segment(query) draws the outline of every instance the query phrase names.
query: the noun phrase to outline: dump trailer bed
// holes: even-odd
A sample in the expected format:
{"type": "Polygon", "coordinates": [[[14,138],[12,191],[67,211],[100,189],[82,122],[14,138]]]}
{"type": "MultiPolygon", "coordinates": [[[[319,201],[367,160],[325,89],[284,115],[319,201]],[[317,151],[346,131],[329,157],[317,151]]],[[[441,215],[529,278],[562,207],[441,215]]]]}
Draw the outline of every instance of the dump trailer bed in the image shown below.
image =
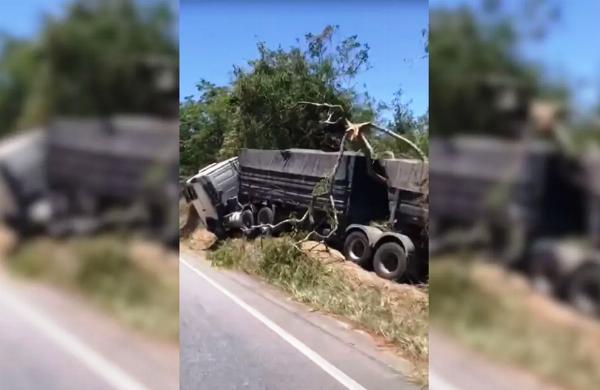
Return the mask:
{"type": "Polygon", "coordinates": [[[512,141],[481,137],[460,137],[449,139],[431,139],[430,151],[435,157],[430,166],[431,187],[430,196],[430,205],[437,219],[444,219],[459,223],[471,223],[484,217],[499,202],[502,206],[515,205],[523,212],[522,218],[532,225],[539,216],[541,203],[545,188],[545,180],[549,166],[549,158],[553,152],[551,147],[543,143],[524,144],[512,141]]]}
{"type": "MultiPolygon", "coordinates": [[[[300,149],[278,150],[265,150],[243,149],[239,157],[240,181],[239,197],[241,201],[258,204],[269,203],[286,209],[305,210],[311,205],[313,192],[316,186],[333,172],[339,153],[300,149]]],[[[362,154],[354,152],[345,152],[340,161],[339,167],[333,181],[333,197],[336,211],[342,226],[352,223],[367,223],[374,220],[387,220],[388,208],[387,188],[385,184],[370,176],[367,171],[367,160],[362,154]]],[[[315,209],[323,211],[329,204],[328,196],[320,196],[315,203],[315,209]]]]}
{"type": "Polygon", "coordinates": [[[177,138],[175,132],[177,128],[172,121],[141,118],[130,118],[122,117],[108,120],[94,119],[65,119],[54,121],[48,130],[48,181],[51,188],[68,189],[86,192],[94,196],[126,201],[134,200],[146,191],[150,182],[162,180],[166,185],[177,171],[177,138]]]}
{"type": "Polygon", "coordinates": [[[141,116],[118,116],[104,119],[76,118],[61,119],[53,121],[47,131],[47,164],[46,175],[50,194],[57,200],[54,204],[56,215],[49,228],[57,235],[63,235],[90,231],[117,224],[141,224],[163,242],[175,245],[178,240],[177,184],[172,178],[176,177],[178,169],[178,157],[177,125],[175,121],[141,116]],[[85,229],[79,229],[79,220],[84,220],[85,229]],[[111,210],[123,210],[123,213],[104,213],[111,210]]]}
{"type": "Polygon", "coordinates": [[[430,167],[430,206],[433,211],[432,223],[435,230],[434,251],[450,246],[467,244],[462,239],[481,244],[485,242],[498,254],[498,258],[511,263],[526,262],[539,239],[554,240],[570,236],[581,236],[586,231],[586,192],[581,183],[584,171],[581,163],[562,153],[557,146],[543,140],[514,141],[483,137],[458,137],[449,139],[432,139],[431,150],[436,156],[430,167]],[[474,234],[462,235],[444,234],[461,230],[465,229],[474,234]],[[452,243],[451,237],[460,238],[452,243]]]}
{"type": "Polygon", "coordinates": [[[587,185],[587,199],[588,229],[590,238],[594,246],[598,249],[600,249],[600,152],[594,152],[585,157],[585,182],[587,185]]]}
{"type": "Polygon", "coordinates": [[[410,226],[415,226],[417,229],[425,227],[428,221],[429,163],[417,160],[401,159],[386,159],[381,162],[384,169],[390,194],[390,216],[394,219],[393,221],[400,229],[410,226]]]}

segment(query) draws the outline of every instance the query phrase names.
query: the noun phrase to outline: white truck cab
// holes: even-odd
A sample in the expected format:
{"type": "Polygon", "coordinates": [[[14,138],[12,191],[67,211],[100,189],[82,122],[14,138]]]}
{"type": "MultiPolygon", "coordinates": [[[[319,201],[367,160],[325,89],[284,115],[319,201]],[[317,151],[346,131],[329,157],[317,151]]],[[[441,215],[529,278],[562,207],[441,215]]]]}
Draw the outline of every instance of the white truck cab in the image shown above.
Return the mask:
{"type": "Polygon", "coordinates": [[[221,223],[229,212],[228,203],[233,199],[237,198],[239,186],[238,161],[237,156],[224,161],[211,164],[198,171],[198,173],[186,181],[186,187],[183,192],[187,202],[192,204],[203,223],[209,230],[214,232],[219,230],[221,223]]]}

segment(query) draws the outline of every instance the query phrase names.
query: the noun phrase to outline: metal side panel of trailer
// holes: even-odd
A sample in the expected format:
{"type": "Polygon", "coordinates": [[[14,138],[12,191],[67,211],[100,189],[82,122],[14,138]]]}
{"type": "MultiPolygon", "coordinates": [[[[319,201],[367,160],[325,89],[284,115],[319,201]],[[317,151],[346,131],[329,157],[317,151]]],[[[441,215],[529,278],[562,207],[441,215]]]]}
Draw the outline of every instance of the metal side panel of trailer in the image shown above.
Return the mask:
{"type": "MultiPolygon", "coordinates": [[[[338,153],[304,149],[270,150],[243,149],[239,157],[240,173],[240,197],[245,197],[251,201],[267,201],[305,209],[310,205],[314,186],[325,177],[331,174],[338,157],[338,153]]],[[[342,158],[333,183],[333,194],[336,211],[344,217],[345,222],[358,223],[366,223],[373,220],[386,218],[388,212],[387,201],[387,187],[369,176],[367,172],[366,159],[362,154],[354,152],[345,152],[342,158]]],[[[327,197],[318,198],[315,207],[323,210],[328,203],[327,197]]]]}
{"type": "Polygon", "coordinates": [[[177,148],[176,123],[172,121],[138,117],[129,118],[124,117],[105,120],[95,119],[63,119],[53,122],[48,131],[48,178],[50,186],[63,189],[70,188],[89,192],[94,195],[126,200],[130,200],[143,192],[153,174],[167,178],[176,172],[177,162],[177,148]],[[153,170],[164,170],[161,174],[153,170]]]}
{"type": "Polygon", "coordinates": [[[588,227],[590,238],[596,248],[600,248],[600,152],[597,151],[591,152],[584,157],[585,171],[585,180],[587,187],[587,203],[588,227]]]}
{"type": "Polygon", "coordinates": [[[412,159],[386,159],[381,161],[384,168],[391,194],[390,201],[390,210],[394,210],[396,222],[403,227],[407,225],[417,225],[422,227],[428,222],[429,163],[412,159]]]}
{"type": "Polygon", "coordinates": [[[390,188],[395,189],[422,194],[426,194],[428,191],[429,164],[420,160],[404,159],[386,159],[381,161],[386,173],[390,188]]]}
{"type": "Polygon", "coordinates": [[[430,164],[430,207],[436,215],[458,221],[469,222],[481,217],[486,211],[486,205],[496,193],[508,191],[508,201],[516,203],[525,209],[533,211],[537,208],[544,191],[544,181],[548,155],[552,152],[548,145],[541,143],[526,145],[516,142],[483,137],[460,137],[451,139],[432,139],[429,152],[436,157],[430,164]]]}

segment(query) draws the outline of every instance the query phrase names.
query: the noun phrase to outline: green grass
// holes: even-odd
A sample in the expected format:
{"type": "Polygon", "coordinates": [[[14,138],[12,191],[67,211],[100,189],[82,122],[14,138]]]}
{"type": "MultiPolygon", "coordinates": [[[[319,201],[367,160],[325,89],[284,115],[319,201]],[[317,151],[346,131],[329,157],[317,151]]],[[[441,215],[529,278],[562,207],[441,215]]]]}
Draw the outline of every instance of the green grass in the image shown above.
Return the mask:
{"type": "Polygon", "coordinates": [[[279,239],[266,239],[249,242],[241,240],[227,240],[208,256],[213,265],[236,269],[258,276],[283,290],[299,301],[326,312],[346,318],[360,327],[383,338],[415,365],[415,378],[421,383],[426,383],[428,359],[428,303],[426,298],[413,300],[401,298],[393,293],[393,290],[375,286],[365,286],[351,279],[340,270],[321,261],[297,249],[290,237],[279,239]]]}
{"type": "Polygon", "coordinates": [[[536,308],[527,304],[527,299],[531,292],[524,288],[519,288],[500,278],[482,278],[482,272],[476,273],[477,266],[480,270],[483,265],[454,259],[432,260],[430,267],[430,276],[431,322],[436,326],[465,344],[502,362],[521,367],[551,382],[573,389],[596,389],[600,380],[600,352],[597,347],[600,336],[598,329],[576,327],[557,320],[541,312],[536,312],[536,308]]]}
{"type": "Polygon", "coordinates": [[[23,243],[15,255],[7,260],[10,269],[20,275],[31,278],[40,279],[81,294],[103,309],[116,316],[116,318],[137,329],[168,340],[176,341],[178,336],[178,285],[175,277],[171,278],[149,271],[131,259],[128,249],[129,243],[127,239],[111,236],[104,236],[59,242],[43,239],[23,243]]]}

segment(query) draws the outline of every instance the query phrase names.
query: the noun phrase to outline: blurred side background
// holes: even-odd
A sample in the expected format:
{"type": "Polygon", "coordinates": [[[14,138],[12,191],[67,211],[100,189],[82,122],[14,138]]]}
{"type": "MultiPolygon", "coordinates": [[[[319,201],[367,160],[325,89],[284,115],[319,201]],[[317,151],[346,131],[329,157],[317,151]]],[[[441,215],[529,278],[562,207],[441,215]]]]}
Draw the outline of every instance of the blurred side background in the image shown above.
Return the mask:
{"type": "Polygon", "coordinates": [[[36,0],[23,2],[4,2],[0,7],[0,307],[0,387],[14,389],[178,388],[178,266],[176,249],[178,241],[178,51],[177,0],[36,0]]]}
{"type": "Polygon", "coordinates": [[[600,383],[600,353],[597,347],[600,336],[600,197],[599,155],[600,127],[600,57],[593,43],[600,4],[592,1],[572,2],[553,0],[500,1],[496,0],[431,0],[430,5],[430,159],[430,279],[430,381],[432,388],[495,389],[548,388],[593,389],[600,383]]]}

